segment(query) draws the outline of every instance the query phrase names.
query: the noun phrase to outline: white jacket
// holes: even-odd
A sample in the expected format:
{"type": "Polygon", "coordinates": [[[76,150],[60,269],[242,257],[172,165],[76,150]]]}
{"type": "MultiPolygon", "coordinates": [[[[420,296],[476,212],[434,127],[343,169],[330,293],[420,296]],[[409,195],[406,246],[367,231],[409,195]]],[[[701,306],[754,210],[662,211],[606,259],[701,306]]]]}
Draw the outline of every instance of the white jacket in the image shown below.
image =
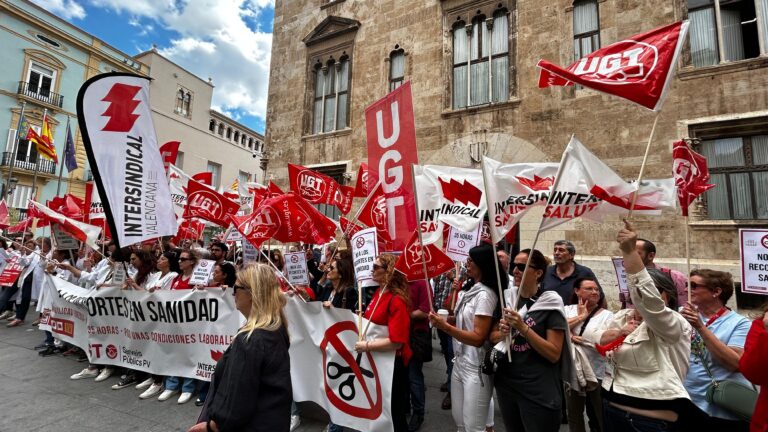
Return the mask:
{"type": "MultiPolygon", "coordinates": [[[[643,322],[627,337],[621,347],[614,352],[613,361],[613,372],[608,366],[602,385],[607,390],[613,389],[616,393],[633,397],[646,399],[669,400],[682,398],[690,399],[683,383],[689,366],[691,326],[680,314],[667,307],[647,271],[643,269],[639,273],[627,275],[629,292],[634,305],[643,318],[643,322]]],[[[616,313],[605,329],[593,331],[590,337],[600,341],[603,332],[610,329],[620,329],[628,322],[634,311],[629,308],[616,313]]]]}

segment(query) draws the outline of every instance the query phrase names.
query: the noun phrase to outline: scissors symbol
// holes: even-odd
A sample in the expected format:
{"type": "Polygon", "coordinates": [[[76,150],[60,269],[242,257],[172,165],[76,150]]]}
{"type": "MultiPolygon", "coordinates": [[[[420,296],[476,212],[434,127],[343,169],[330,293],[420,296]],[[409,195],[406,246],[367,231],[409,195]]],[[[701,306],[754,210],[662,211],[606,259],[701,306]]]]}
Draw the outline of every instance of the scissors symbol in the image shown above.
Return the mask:
{"type": "MultiPolygon", "coordinates": [[[[345,375],[349,375],[342,382],[339,387],[340,396],[347,401],[352,401],[355,397],[356,392],[354,383],[355,379],[355,374],[352,368],[347,366],[343,366],[335,362],[328,362],[326,369],[327,377],[335,380],[345,375]]],[[[374,374],[369,370],[365,369],[360,366],[362,356],[362,352],[357,352],[356,362],[360,370],[361,374],[369,378],[374,378],[374,374]]]]}

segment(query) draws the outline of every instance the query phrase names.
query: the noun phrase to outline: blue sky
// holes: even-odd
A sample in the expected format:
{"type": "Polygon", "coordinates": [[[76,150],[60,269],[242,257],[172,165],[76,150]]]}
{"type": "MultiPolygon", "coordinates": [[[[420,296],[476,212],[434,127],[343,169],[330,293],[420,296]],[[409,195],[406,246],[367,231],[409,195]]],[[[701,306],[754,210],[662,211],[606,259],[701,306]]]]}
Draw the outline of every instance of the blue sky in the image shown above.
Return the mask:
{"type": "Polygon", "coordinates": [[[274,10],[274,0],[31,0],[46,9],[132,56],[149,49],[155,44],[160,53],[203,79],[212,78],[214,84],[213,107],[258,132],[264,133],[269,68],[274,10]]]}

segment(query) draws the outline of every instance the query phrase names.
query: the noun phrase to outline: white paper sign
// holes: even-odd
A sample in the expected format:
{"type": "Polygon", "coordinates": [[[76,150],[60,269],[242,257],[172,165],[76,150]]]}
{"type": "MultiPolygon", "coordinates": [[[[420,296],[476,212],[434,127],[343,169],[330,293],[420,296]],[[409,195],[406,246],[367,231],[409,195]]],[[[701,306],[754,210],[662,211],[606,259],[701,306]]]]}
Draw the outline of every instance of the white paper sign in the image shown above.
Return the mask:
{"type": "Polygon", "coordinates": [[[225,238],[225,242],[230,243],[239,241],[243,241],[243,238],[241,233],[236,229],[232,227],[230,227],[229,233],[226,239],[225,238]]]}
{"type": "Polygon", "coordinates": [[[372,280],[373,265],[375,260],[378,255],[378,249],[376,228],[369,228],[358,231],[352,238],[351,242],[353,259],[356,278],[358,286],[365,287],[378,285],[372,280]]]}
{"type": "Polygon", "coordinates": [[[212,260],[201,259],[198,263],[194,270],[189,282],[190,285],[207,285],[216,262],[212,260]]]}
{"type": "Polygon", "coordinates": [[[620,293],[627,295],[629,295],[628,292],[627,277],[623,259],[622,257],[611,257],[616,274],[620,293]]]}
{"type": "Polygon", "coordinates": [[[52,232],[56,245],[57,249],[73,249],[77,250],[80,246],[78,240],[62,230],[58,224],[54,223],[55,224],[51,224],[52,232]]]}
{"type": "Polygon", "coordinates": [[[285,268],[284,273],[290,283],[294,285],[309,285],[309,278],[305,255],[303,252],[296,252],[294,253],[285,253],[285,268]]]}
{"type": "Polygon", "coordinates": [[[470,232],[466,232],[458,229],[452,226],[449,229],[448,240],[446,248],[446,253],[453,261],[464,262],[468,258],[470,249],[478,245],[480,238],[480,233],[483,226],[481,223],[476,229],[470,232]]]}
{"type": "Polygon", "coordinates": [[[121,262],[114,263],[114,267],[112,279],[108,286],[122,286],[126,282],[127,276],[126,270],[125,268],[125,264],[121,262]]]}
{"type": "Polygon", "coordinates": [[[755,294],[768,295],[768,230],[750,229],[739,229],[742,282],[742,292],[755,294]]]}
{"type": "Polygon", "coordinates": [[[259,253],[258,249],[254,247],[251,243],[247,241],[242,241],[243,264],[254,263],[258,262],[259,258],[259,253]]]}

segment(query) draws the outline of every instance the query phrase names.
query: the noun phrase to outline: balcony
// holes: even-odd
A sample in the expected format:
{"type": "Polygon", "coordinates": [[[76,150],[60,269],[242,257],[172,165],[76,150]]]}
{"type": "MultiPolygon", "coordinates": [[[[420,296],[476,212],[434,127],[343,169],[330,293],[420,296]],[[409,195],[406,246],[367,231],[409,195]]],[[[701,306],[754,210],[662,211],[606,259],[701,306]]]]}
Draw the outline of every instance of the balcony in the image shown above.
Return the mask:
{"type": "MultiPolygon", "coordinates": [[[[55,175],[56,169],[56,164],[52,161],[43,158],[39,158],[38,169],[38,173],[41,174],[55,175]]],[[[18,156],[13,165],[14,169],[19,169],[26,170],[31,172],[35,172],[35,163],[23,160],[19,160],[18,156]]],[[[0,166],[5,167],[10,167],[13,156],[11,152],[3,152],[0,162],[0,166]]]]}
{"type": "Polygon", "coordinates": [[[63,100],[64,96],[41,88],[31,88],[28,82],[20,81],[18,84],[18,89],[17,93],[21,96],[37,101],[56,107],[62,108],[63,100]]]}

